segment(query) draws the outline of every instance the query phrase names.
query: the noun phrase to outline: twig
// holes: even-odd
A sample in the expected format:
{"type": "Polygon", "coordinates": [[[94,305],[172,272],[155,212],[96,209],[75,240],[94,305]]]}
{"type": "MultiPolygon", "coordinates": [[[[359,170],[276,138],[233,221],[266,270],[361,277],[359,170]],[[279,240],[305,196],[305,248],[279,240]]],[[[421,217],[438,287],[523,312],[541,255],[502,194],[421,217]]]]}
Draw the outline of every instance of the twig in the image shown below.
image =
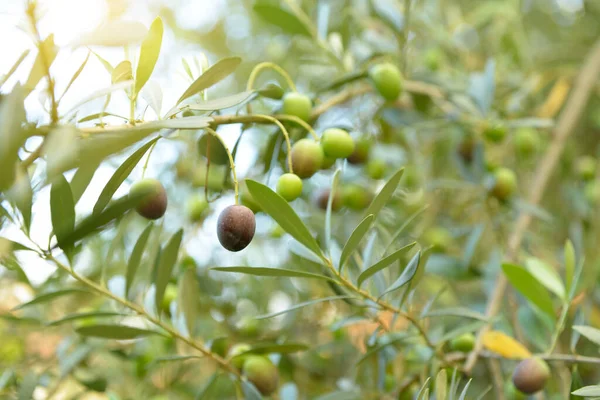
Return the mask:
{"type": "Polygon", "coordinates": [[[171,327],[159,319],[150,315],[140,306],[116,295],[98,284],[87,278],[80,275],[72,269],[62,263],[51,254],[46,254],[46,258],[55,263],[61,269],[66,272],[79,282],[103,296],[111,299],[135,312],[153,324],[161,328],[167,332],[174,338],[197,350],[205,356],[212,360],[225,370],[235,375],[238,379],[241,378],[240,372],[226,360],[215,354],[201,344],[192,339],[181,334],[171,327]]]}
{"type": "MultiPolygon", "coordinates": [[[[549,362],[562,362],[572,364],[591,364],[600,365],[600,358],[568,354],[535,354],[533,355],[549,362]]],[[[447,356],[447,361],[453,363],[467,359],[468,355],[463,353],[449,353],[447,356]]],[[[487,351],[481,351],[478,356],[485,359],[506,359],[498,354],[487,351]]],[[[512,360],[517,362],[520,360],[512,360]]]]}
{"type": "MultiPolygon", "coordinates": [[[[527,202],[533,206],[539,205],[549,180],[565,146],[566,141],[574,129],[585,107],[600,72],[600,41],[597,41],[587,58],[585,63],[576,81],[571,95],[556,125],[553,140],[533,177],[527,202]]],[[[526,212],[522,212],[517,220],[513,232],[508,241],[507,257],[514,262],[526,231],[532,220],[532,216],[526,212]]],[[[498,313],[508,282],[504,274],[499,275],[495,289],[490,298],[486,310],[487,321],[491,321],[498,313]]],[[[484,335],[490,328],[490,324],[486,323],[478,333],[475,348],[470,354],[465,365],[465,373],[470,374],[476,362],[482,347],[482,340],[484,335]]]]}

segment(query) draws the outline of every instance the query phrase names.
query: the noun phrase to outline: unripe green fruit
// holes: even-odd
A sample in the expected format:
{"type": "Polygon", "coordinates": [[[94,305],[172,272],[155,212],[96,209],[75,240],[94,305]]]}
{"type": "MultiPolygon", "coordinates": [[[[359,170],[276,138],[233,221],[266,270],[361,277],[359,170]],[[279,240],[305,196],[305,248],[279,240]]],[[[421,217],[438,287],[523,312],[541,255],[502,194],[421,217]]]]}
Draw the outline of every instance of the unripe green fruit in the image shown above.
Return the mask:
{"type": "Polygon", "coordinates": [[[246,358],[242,369],[244,374],[248,379],[259,391],[263,395],[267,396],[275,392],[279,384],[279,373],[277,367],[271,362],[269,358],[262,356],[251,355],[246,358]]]}
{"type": "Polygon", "coordinates": [[[292,146],[292,166],[294,173],[303,179],[312,177],[321,167],[324,157],[324,153],[322,147],[315,141],[308,139],[301,139],[292,146]]]}
{"type": "Polygon", "coordinates": [[[541,145],[541,141],[538,133],[535,129],[531,128],[520,128],[515,132],[514,137],[514,143],[517,154],[526,157],[530,156],[536,153],[539,149],[541,145]]]}
{"type": "Polygon", "coordinates": [[[520,362],[515,369],[512,376],[512,381],[515,387],[521,392],[527,394],[533,394],[543,389],[550,376],[550,369],[547,363],[543,360],[533,356],[532,358],[526,359],[520,362]]]}
{"type": "Polygon", "coordinates": [[[403,90],[403,78],[399,69],[394,65],[390,63],[383,63],[375,66],[370,69],[368,74],[377,92],[385,99],[389,101],[393,101],[397,99],[403,90]]]}
{"type": "Polygon", "coordinates": [[[289,202],[294,200],[298,198],[302,193],[303,185],[302,180],[296,174],[290,173],[286,173],[281,176],[278,181],[276,187],[277,193],[281,195],[285,200],[289,202]]]}
{"type": "Polygon", "coordinates": [[[442,227],[433,227],[425,232],[424,236],[427,243],[431,245],[434,251],[438,252],[442,252],[448,249],[452,241],[452,236],[448,230],[442,227]]]}
{"type": "Polygon", "coordinates": [[[320,170],[326,170],[330,168],[335,164],[336,160],[335,158],[324,156],[323,159],[320,170]]]}
{"type": "Polygon", "coordinates": [[[281,226],[277,224],[277,225],[274,226],[270,233],[270,236],[277,239],[280,238],[286,233],[281,226]]]}
{"type": "Polygon", "coordinates": [[[351,155],[355,148],[354,140],[347,131],[337,128],[331,128],[324,131],[321,140],[321,144],[325,156],[333,158],[345,158],[351,155]]]}
{"type": "Polygon", "coordinates": [[[291,115],[295,116],[305,121],[309,121],[312,108],[312,102],[310,98],[306,95],[295,92],[291,92],[286,94],[283,98],[283,102],[282,111],[284,114],[291,115]]]}
{"type": "Polygon", "coordinates": [[[439,69],[443,55],[443,54],[439,48],[432,48],[427,51],[424,57],[424,63],[428,69],[432,71],[436,71],[439,69]]]}
{"type": "Polygon", "coordinates": [[[262,211],[260,204],[256,201],[246,187],[244,182],[240,187],[240,200],[241,204],[247,207],[255,213],[262,211]]]}
{"type": "Polygon", "coordinates": [[[157,179],[147,178],[134,183],[131,187],[129,195],[140,199],[138,205],[135,207],[138,214],[147,219],[154,220],[161,218],[164,214],[166,210],[168,201],[166,192],[163,186],[157,179]]]}
{"type": "Polygon", "coordinates": [[[210,346],[210,351],[220,356],[220,357],[224,357],[227,355],[229,346],[229,339],[225,337],[221,337],[211,341],[210,346]]]}
{"type": "Polygon", "coordinates": [[[410,165],[405,167],[404,172],[402,176],[401,181],[403,185],[410,189],[415,189],[421,185],[421,177],[418,169],[414,165],[410,165]]]}
{"type": "Polygon", "coordinates": [[[517,181],[516,174],[511,170],[507,168],[501,167],[496,169],[494,173],[494,183],[490,191],[490,194],[500,200],[504,201],[511,197],[515,193],[517,189],[517,181]]]}
{"type": "Polygon", "coordinates": [[[250,350],[251,350],[251,345],[244,343],[239,343],[232,346],[229,351],[228,355],[228,359],[230,359],[233,366],[241,370],[246,359],[248,355],[237,357],[237,356],[250,350]]]}
{"type": "Polygon", "coordinates": [[[472,351],[474,347],[475,343],[475,336],[471,333],[466,333],[452,339],[449,344],[450,349],[454,351],[458,351],[466,353],[472,351]]]}
{"type": "Polygon", "coordinates": [[[524,400],[528,397],[527,396],[521,392],[517,390],[513,383],[509,379],[504,386],[504,388],[505,396],[507,400],[524,400]]]}
{"type": "Polygon", "coordinates": [[[186,207],[187,209],[187,214],[190,221],[196,222],[201,221],[204,213],[208,208],[210,206],[204,196],[193,196],[188,202],[186,207]]]}
{"type": "Polygon", "coordinates": [[[237,330],[240,335],[246,337],[253,337],[257,336],[260,332],[261,326],[258,319],[252,318],[243,318],[236,326],[237,330]]]}
{"type": "Polygon", "coordinates": [[[353,210],[361,210],[365,209],[369,205],[372,200],[372,195],[369,190],[359,185],[355,184],[350,184],[343,187],[342,191],[342,195],[343,205],[353,210]]]}
{"type": "Polygon", "coordinates": [[[491,123],[486,125],[483,131],[483,135],[486,140],[493,143],[497,143],[501,142],[505,139],[507,131],[506,127],[500,123],[491,123]]]}
{"type": "Polygon", "coordinates": [[[219,216],[217,224],[217,233],[218,239],[222,246],[229,251],[236,252],[240,251],[247,247],[252,240],[255,232],[256,224],[254,213],[249,208],[242,205],[231,205],[224,209],[219,216]]]}
{"type": "Polygon", "coordinates": [[[209,162],[219,165],[230,165],[229,157],[226,149],[219,139],[212,134],[206,133],[199,139],[197,145],[199,154],[205,157],[211,161],[209,162]]]}
{"type": "MultiPolygon", "coordinates": [[[[328,203],[330,195],[330,189],[322,189],[317,195],[315,199],[316,205],[321,209],[325,211],[327,210],[328,203]]],[[[338,211],[342,207],[343,203],[342,197],[339,193],[339,189],[334,192],[334,197],[332,201],[332,211],[338,211]]]]}
{"type": "Polygon", "coordinates": [[[171,312],[170,311],[170,305],[177,297],[178,290],[176,285],[172,283],[169,283],[166,288],[161,306],[163,311],[167,313],[171,312]]]}
{"type": "Polygon", "coordinates": [[[366,169],[368,176],[372,179],[376,180],[380,180],[384,177],[386,168],[386,162],[380,159],[373,159],[368,162],[366,169]]]}
{"type": "Polygon", "coordinates": [[[577,161],[576,166],[576,170],[578,175],[580,179],[585,180],[590,180],[594,178],[596,174],[597,165],[597,161],[594,157],[588,156],[581,156],[577,161]]]}
{"type": "Polygon", "coordinates": [[[595,206],[600,204],[600,182],[596,181],[592,181],[585,184],[584,190],[584,195],[587,202],[591,205],[595,206]]]}
{"type": "Polygon", "coordinates": [[[351,155],[347,157],[348,162],[352,164],[362,164],[366,162],[369,158],[369,154],[371,149],[371,140],[366,137],[360,137],[355,143],[354,150],[351,155]]]}

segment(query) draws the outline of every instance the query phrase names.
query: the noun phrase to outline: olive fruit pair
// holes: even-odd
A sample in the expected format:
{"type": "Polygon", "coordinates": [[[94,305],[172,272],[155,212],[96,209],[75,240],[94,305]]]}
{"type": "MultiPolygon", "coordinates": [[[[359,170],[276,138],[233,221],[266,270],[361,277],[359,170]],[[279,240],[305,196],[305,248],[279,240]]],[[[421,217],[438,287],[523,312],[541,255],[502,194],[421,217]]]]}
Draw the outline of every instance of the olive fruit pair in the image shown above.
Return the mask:
{"type": "Polygon", "coordinates": [[[323,168],[328,168],[334,163],[336,158],[344,158],[349,157],[355,152],[355,145],[354,141],[348,132],[342,129],[336,128],[329,128],[324,131],[322,136],[320,145],[316,142],[306,138],[298,140],[292,147],[291,151],[292,165],[293,172],[300,178],[304,179],[312,177],[316,172],[323,168]]]}
{"type": "Polygon", "coordinates": [[[132,199],[134,197],[139,199],[135,208],[138,214],[147,219],[154,220],[161,218],[164,214],[166,210],[168,201],[166,192],[162,184],[157,179],[147,178],[136,182],[131,186],[129,195],[132,199]]]}
{"type": "Polygon", "coordinates": [[[550,376],[550,369],[547,363],[539,357],[533,357],[522,361],[514,369],[512,377],[512,381],[517,390],[526,394],[533,394],[543,389],[547,382],[550,376]]]}
{"type": "Polygon", "coordinates": [[[404,85],[403,81],[403,77],[399,69],[394,65],[390,63],[381,63],[370,68],[368,75],[373,85],[379,94],[387,101],[395,101],[401,93],[404,85]]]}
{"type": "Polygon", "coordinates": [[[242,250],[247,247],[254,237],[256,227],[256,223],[254,213],[248,207],[241,205],[231,205],[224,209],[219,216],[217,223],[217,236],[220,243],[224,248],[232,252],[237,252],[242,250]]]}

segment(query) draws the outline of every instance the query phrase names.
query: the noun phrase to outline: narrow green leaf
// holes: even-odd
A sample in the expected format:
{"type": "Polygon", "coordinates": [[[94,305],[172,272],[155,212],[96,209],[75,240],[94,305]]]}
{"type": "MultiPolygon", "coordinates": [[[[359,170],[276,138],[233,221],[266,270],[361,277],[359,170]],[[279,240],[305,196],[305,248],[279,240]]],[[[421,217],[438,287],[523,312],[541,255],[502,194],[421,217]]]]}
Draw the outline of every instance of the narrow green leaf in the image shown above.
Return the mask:
{"type": "Polygon", "coordinates": [[[76,329],[76,332],[82,336],[99,338],[121,340],[129,340],[150,335],[161,334],[155,331],[122,325],[102,324],[85,326],[76,329]]]}
{"type": "Polygon", "coordinates": [[[162,90],[160,86],[157,82],[153,81],[148,81],[140,93],[142,97],[154,111],[157,117],[160,118],[162,108],[163,94],[162,90]]]}
{"type": "Polygon", "coordinates": [[[63,240],[63,246],[67,247],[82,239],[114,221],[116,219],[122,216],[127,212],[134,208],[139,202],[139,197],[134,197],[126,195],[110,204],[105,210],[98,214],[92,214],[84,219],[79,223],[68,237],[63,240]]]}
{"type": "Polygon", "coordinates": [[[28,302],[19,305],[12,310],[14,311],[19,310],[30,306],[44,303],[60,297],[73,294],[78,294],[89,293],[91,292],[81,289],[66,289],[57,291],[43,294],[36,297],[28,302]]]}
{"type": "Polygon", "coordinates": [[[220,98],[218,98],[200,102],[176,106],[167,113],[164,118],[169,118],[179,112],[184,110],[207,111],[214,111],[226,109],[240,105],[254,98],[257,92],[252,91],[247,91],[236,94],[220,98]]]}
{"type": "Polygon", "coordinates": [[[571,393],[574,395],[584,397],[595,397],[600,396],[600,385],[589,385],[591,386],[586,386],[576,390],[571,393]]]}
{"type": "Polygon", "coordinates": [[[74,204],[77,204],[83,194],[89,185],[95,173],[99,166],[100,163],[92,162],[81,164],[75,173],[70,183],[73,199],[74,204]]]}
{"type": "Polygon", "coordinates": [[[166,288],[172,274],[173,269],[176,263],[183,235],[183,230],[181,229],[172,236],[166,245],[164,250],[160,256],[155,283],[155,306],[160,310],[166,288]]]}
{"type": "Polygon", "coordinates": [[[104,67],[108,73],[112,75],[112,73],[114,69],[112,65],[106,60],[94,51],[91,51],[97,58],[104,67]]]}
{"type": "Polygon", "coordinates": [[[179,280],[179,289],[178,293],[179,297],[178,304],[178,308],[184,316],[188,333],[189,335],[193,337],[198,311],[197,307],[200,296],[200,292],[195,270],[191,268],[189,268],[184,271],[179,280]]]}
{"type": "Polygon", "coordinates": [[[306,278],[329,280],[335,281],[335,279],[322,275],[302,271],[278,268],[254,267],[235,266],[231,267],[215,267],[210,269],[223,272],[229,272],[240,273],[257,276],[283,277],[306,278]]]}
{"type": "Polygon", "coordinates": [[[289,308],[285,310],[267,314],[261,315],[256,317],[256,319],[267,319],[293,311],[295,311],[304,307],[324,302],[328,301],[349,299],[355,297],[348,295],[340,295],[338,296],[332,296],[318,299],[300,303],[289,308]]]}
{"type": "Polygon", "coordinates": [[[2,77],[0,77],[0,87],[11,77],[28,55],[29,55],[30,51],[28,48],[27,50],[23,51],[19,57],[12,66],[6,74],[2,75],[2,77]]]}
{"type": "Polygon", "coordinates": [[[68,91],[72,85],[77,79],[78,78],[85,67],[88,61],[91,54],[89,51],[86,57],[82,63],[76,71],[67,85],[64,90],[62,94],[59,98],[58,103],[60,103],[60,102],[64,96],[68,91]]]}
{"type": "Polygon", "coordinates": [[[127,316],[128,314],[116,312],[105,312],[99,311],[101,312],[95,312],[81,313],[71,314],[57,320],[52,321],[47,323],[48,326],[56,326],[61,325],[65,323],[70,322],[91,318],[98,318],[120,316],[127,316]]]}
{"type": "Polygon", "coordinates": [[[141,22],[122,20],[108,20],[93,30],[78,36],[74,41],[69,44],[73,47],[84,46],[98,46],[119,47],[138,44],[142,42],[148,31],[146,27],[141,22]]]}
{"type": "Polygon", "coordinates": [[[370,228],[374,220],[374,215],[370,214],[364,218],[354,230],[345,244],[340,257],[339,264],[339,272],[341,273],[343,267],[346,262],[349,258],[353,251],[355,251],[358,246],[363,238],[370,228]]]}
{"type": "Polygon", "coordinates": [[[254,12],[267,22],[280,28],[285,32],[294,35],[296,34],[311,37],[311,30],[295,15],[287,11],[278,5],[273,5],[266,3],[256,3],[253,8],[254,12]]]}
{"type": "Polygon", "coordinates": [[[576,325],[572,327],[572,329],[578,332],[589,340],[598,345],[600,345],[600,329],[595,328],[588,326],[576,325]]]}
{"type": "Polygon", "coordinates": [[[543,285],[549,290],[558,296],[560,298],[564,300],[566,295],[565,288],[557,271],[541,260],[533,257],[530,257],[526,259],[525,265],[527,270],[543,285]]]}
{"type": "Polygon", "coordinates": [[[383,293],[382,293],[380,297],[392,292],[402,287],[411,281],[417,272],[420,264],[421,256],[421,251],[419,251],[410,261],[403,271],[399,278],[383,293]]]}
{"type": "Polygon", "coordinates": [[[331,246],[331,226],[332,210],[333,202],[337,190],[341,172],[341,169],[338,168],[335,172],[333,176],[330,192],[328,199],[325,218],[325,236],[326,250],[330,256],[331,246]]]}
{"type": "Polygon", "coordinates": [[[117,83],[130,81],[134,79],[133,74],[131,61],[125,60],[118,64],[113,70],[111,74],[111,84],[117,84],[117,83]]]}
{"type": "Polygon", "coordinates": [[[365,281],[376,273],[380,271],[389,266],[396,261],[399,260],[402,255],[411,249],[416,245],[416,242],[413,242],[395,251],[395,252],[379,261],[362,272],[357,279],[357,286],[360,287],[364,281],[365,281]]]}
{"type": "Polygon", "coordinates": [[[140,235],[133,249],[128,261],[126,276],[126,282],[125,297],[128,297],[129,291],[132,285],[134,280],[143,255],[145,247],[151,232],[154,225],[150,222],[148,225],[140,235]]]}
{"type": "Polygon", "coordinates": [[[111,200],[114,194],[139,162],[148,150],[159,138],[158,137],[149,141],[137,150],[126,160],[119,166],[103,189],[93,209],[93,213],[97,214],[101,212],[111,200]]]}
{"type": "Polygon", "coordinates": [[[49,34],[37,49],[39,50],[28,78],[24,86],[26,89],[28,94],[36,88],[38,84],[48,73],[47,69],[53,64],[58,52],[58,48],[55,46],[53,34],[49,34]]]}
{"type": "Polygon", "coordinates": [[[396,334],[390,334],[391,337],[382,343],[378,344],[372,348],[366,353],[356,362],[356,366],[360,365],[374,355],[377,354],[389,346],[392,346],[398,343],[401,343],[409,339],[414,338],[414,335],[410,335],[404,332],[396,334]]]}
{"type": "Polygon", "coordinates": [[[228,57],[220,60],[209,68],[189,86],[179,99],[175,105],[179,104],[186,99],[212,86],[225,78],[236,70],[241,63],[242,59],[238,57],[228,57]]]}
{"type": "Polygon", "coordinates": [[[148,33],[141,46],[138,64],[135,79],[135,97],[139,93],[150,77],[155,67],[160,53],[164,29],[162,19],[158,16],[151,25],[148,33]]]}
{"type": "Polygon", "coordinates": [[[392,176],[373,200],[367,209],[364,215],[374,214],[375,218],[387,203],[394,193],[399,183],[404,172],[404,168],[401,168],[392,176]]]}
{"type": "Polygon", "coordinates": [[[436,400],[446,400],[448,387],[447,386],[448,379],[446,369],[441,369],[438,373],[436,377],[435,384],[435,395],[436,400]]]}
{"type": "Polygon", "coordinates": [[[285,231],[318,256],[323,257],[321,250],[317,242],[308,229],[286,200],[266,186],[258,182],[246,179],[247,187],[255,201],[260,205],[262,210],[272,217],[281,227],[285,231]]]}
{"type": "Polygon", "coordinates": [[[51,187],[50,197],[51,215],[53,230],[56,236],[58,244],[65,252],[68,246],[63,245],[64,241],[70,236],[74,229],[75,225],[75,205],[69,183],[62,174],[56,178],[51,187]]]}
{"type": "Polygon", "coordinates": [[[78,120],[77,122],[80,123],[91,121],[102,118],[107,117],[114,117],[119,118],[123,120],[128,120],[128,118],[115,114],[108,112],[101,112],[97,113],[91,114],[78,120]]]}
{"type": "Polygon", "coordinates": [[[187,361],[193,359],[201,359],[204,357],[196,355],[180,356],[176,356],[178,355],[174,356],[160,357],[153,360],[154,363],[170,362],[181,361],[187,361]]]}
{"type": "Polygon", "coordinates": [[[434,310],[429,312],[424,315],[424,317],[443,317],[448,316],[461,317],[479,320],[485,322],[487,321],[487,317],[485,315],[467,308],[457,307],[450,308],[446,308],[434,310]]]}
{"type": "Polygon", "coordinates": [[[282,354],[288,354],[305,351],[310,348],[308,345],[300,343],[286,343],[282,344],[272,343],[260,343],[262,344],[253,345],[252,348],[247,351],[243,352],[235,356],[238,357],[250,354],[275,354],[273,353],[282,354]]]}
{"type": "Polygon", "coordinates": [[[17,84],[10,94],[6,95],[3,99],[0,105],[0,172],[0,193],[10,187],[16,178],[18,157],[18,152],[20,148],[26,140],[26,136],[22,129],[22,123],[25,122],[26,116],[24,106],[24,91],[22,87],[17,84]]]}
{"type": "Polygon", "coordinates": [[[469,380],[464,387],[462,391],[458,400],[465,400],[466,398],[467,393],[471,383],[472,383],[472,379],[469,379],[469,380]]]}
{"type": "Polygon", "coordinates": [[[23,379],[20,385],[17,400],[30,400],[34,398],[33,396],[36,386],[37,388],[38,379],[37,375],[33,372],[29,372],[23,379]]]}
{"type": "Polygon", "coordinates": [[[525,269],[520,266],[506,263],[501,266],[510,283],[526,298],[534,305],[554,319],[555,317],[552,301],[547,291],[537,280],[534,276],[525,269]]]}
{"type": "Polygon", "coordinates": [[[71,114],[76,111],[82,106],[89,102],[98,98],[106,96],[114,92],[121,90],[127,90],[131,88],[134,83],[133,79],[132,80],[125,81],[113,84],[110,86],[93,92],[81,100],[74,106],[68,111],[65,113],[66,115],[71,114]]]}
{"type": "Polygon", "coordinates": [[[565,276],[566,288],[566,292],[569,293],[571,289],[574,275],[575,274],[576,258],[574,246],[570,240],[567,240],[564,247],[565,276]]]}
{"type": "Polygon", "coordinates": [[[14,184],[6,194],[6,197],[13,202],[22,215],[24,226],[28,232],[31,224],[32,212],[33,191],[32,189],[29,175],[26,171],[19,167],[16,171],[16,178],[14,184]]]}

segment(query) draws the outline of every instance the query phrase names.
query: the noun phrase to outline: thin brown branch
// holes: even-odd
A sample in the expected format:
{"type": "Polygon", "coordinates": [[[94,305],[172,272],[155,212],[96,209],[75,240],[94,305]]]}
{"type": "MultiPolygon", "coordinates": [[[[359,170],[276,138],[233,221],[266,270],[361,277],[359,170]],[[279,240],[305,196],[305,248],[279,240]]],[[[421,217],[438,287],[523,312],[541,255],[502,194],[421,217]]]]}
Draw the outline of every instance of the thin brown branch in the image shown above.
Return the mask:
{"type": "MultiPolygon", "coordinates": [[[[535,206],[539,204],[543,196],[548,183],[563,151],[568,138],[574,130],[588,100],[600,73],[600,41],[598,41],[590,52],[578,76],[569,99],[555,127],[553,140],[532,179],[531,186],[527,200],[529,204],[535,206]]],[[[532,216],[526,212],[522,212],[516,222],[513,232],[508,241],[507,258],[513,262],[517,261],[518,252],[526,232],[532,220],[532,216]]],[[[501,273],[498,278],[496,287],[489,299],[486,311],[487,320],[491,321],[498,313],[508,284],[506,277],[501,273]]],[[[469,356],[465,365],[465,373],[470,374],[482,349],[482,341],[484,334],[491,328],[488,322],[478,333],[475,348],[469,356]]]]}

